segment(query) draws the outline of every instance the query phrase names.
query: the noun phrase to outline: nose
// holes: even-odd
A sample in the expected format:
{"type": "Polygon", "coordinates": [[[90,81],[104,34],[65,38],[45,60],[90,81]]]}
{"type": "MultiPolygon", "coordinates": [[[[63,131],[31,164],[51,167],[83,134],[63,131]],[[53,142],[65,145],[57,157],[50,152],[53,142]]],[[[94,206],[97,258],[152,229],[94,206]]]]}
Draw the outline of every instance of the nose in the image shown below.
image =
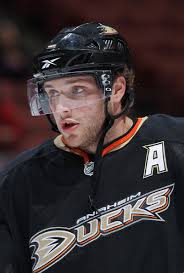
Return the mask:
{"type": "Polygon", "coordinates": [[[57,106],[56,111],[58,113],[62,116],[65,115],[70,115],[71,111],[71,108],[67,106],[61,105],[61,104],[57,106]]]}
{"type": "Polygon", "coordinates": [[[56,112],[60,114],[63,117],[70,116],[72,109],[72,107],[70,99],[66,98],[67,97],[62,96],[62,100],[61,97],[56,106],[56,112]]]}

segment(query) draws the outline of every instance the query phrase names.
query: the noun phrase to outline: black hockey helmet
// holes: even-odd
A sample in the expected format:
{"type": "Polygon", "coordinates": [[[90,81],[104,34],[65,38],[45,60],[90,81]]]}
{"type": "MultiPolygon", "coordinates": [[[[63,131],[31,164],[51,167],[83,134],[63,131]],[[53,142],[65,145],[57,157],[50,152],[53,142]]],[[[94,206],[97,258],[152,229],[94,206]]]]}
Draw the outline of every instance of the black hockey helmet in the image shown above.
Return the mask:
{"type": "MultiPolygon", "coordinates": [[[[76,27],[64,28],[52,39],[42,53],[35,57],[34,64],[36,71],[33,78],[28,81],[28,95],[32,116],[52,114],[52,112],[49,106],[49,100],[46,93],[43,88],[43,82],[56,78],[68,76],[73,76],[82,74],[90,74],[94,76],[103,92],[104,97],[108,97],[111,95],[113,80],[118,71],[123,71],[125,64],[130,69],[132,69],[132,63],[128,46],[124,38],[121,37],[116,30],[109,26],[106,26],[100,23],[86,23],[76,27]]],[[[133,97],[128,102],[129,108],[133,103],[133,97]]],[[[126,89],[127,99],[129,98],[129,91],[126,89]]]]}

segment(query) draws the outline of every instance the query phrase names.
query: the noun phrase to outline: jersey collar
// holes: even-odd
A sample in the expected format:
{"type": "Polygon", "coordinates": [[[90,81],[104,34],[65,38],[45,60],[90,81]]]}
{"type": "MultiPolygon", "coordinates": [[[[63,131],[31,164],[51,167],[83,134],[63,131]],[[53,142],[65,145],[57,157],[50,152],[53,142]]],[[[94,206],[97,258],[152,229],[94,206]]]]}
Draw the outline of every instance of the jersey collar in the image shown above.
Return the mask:
{"type": "MultiPolygon", "coordinates": [[[[102,157],[111,152],[118,150],[128,144],[131,140],[136,134],[142,125],[148,117],[141,117],[137,119],[137,120],[129,131],[120,138],[117,139],[119,140],[116,140],[109,145],[104,148],[102,152],[102,157]]],[[[58,135],[54,140],[54,143],[58,148],[66,151],[71,152],[80,156],[83,158],[85,164],[90,162],[90,159],[88,154],[84,151],[78,148],[74,148],[68,147],[65,143],[64,139],[62,135],[58,135]]]]}

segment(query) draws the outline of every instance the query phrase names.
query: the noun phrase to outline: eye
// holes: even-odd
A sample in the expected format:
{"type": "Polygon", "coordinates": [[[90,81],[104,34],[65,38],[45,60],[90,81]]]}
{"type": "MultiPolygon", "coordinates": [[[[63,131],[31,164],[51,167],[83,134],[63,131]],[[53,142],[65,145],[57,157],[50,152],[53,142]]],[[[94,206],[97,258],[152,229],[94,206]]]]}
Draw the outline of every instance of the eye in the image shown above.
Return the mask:
{"type": "Polygon", "coordinates": [[[50,97],[54,97],[60,94],[59,93],[59,92],[55,90],[50,90],[48,91],[47,92],[48,96],[50,97]]]}
{"type": "Polygon", "coordinates": [[[73,88],[72,93],[76,95],[79,94],[84,94],[85,92],[85,91],[84,87],[81,87],[77,86],[73,88]]]}

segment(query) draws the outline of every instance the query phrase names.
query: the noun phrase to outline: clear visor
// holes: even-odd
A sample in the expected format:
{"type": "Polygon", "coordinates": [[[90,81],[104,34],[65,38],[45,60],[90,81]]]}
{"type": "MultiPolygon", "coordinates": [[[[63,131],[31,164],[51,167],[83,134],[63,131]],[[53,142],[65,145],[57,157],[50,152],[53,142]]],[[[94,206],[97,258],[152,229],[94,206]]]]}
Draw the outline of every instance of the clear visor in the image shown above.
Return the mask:
{"type": "Polygon", "coordinates": [[[57,74],[53,74],[51,78],[42,75],[37,78],[30,79],[27,84],[28,98],[31,112],[32,116],[37,116],[51,114],[63,111],[66,111],[91,105],[99,103],[111,94],[111,82],[109,73],[104,73],[104,71],[96,71],[92,73],[86,72],[81,74],[67,73],[67,77],[65,73],[57,74]],[[99,76],[102,84],[98,83],[99,76]]]}

